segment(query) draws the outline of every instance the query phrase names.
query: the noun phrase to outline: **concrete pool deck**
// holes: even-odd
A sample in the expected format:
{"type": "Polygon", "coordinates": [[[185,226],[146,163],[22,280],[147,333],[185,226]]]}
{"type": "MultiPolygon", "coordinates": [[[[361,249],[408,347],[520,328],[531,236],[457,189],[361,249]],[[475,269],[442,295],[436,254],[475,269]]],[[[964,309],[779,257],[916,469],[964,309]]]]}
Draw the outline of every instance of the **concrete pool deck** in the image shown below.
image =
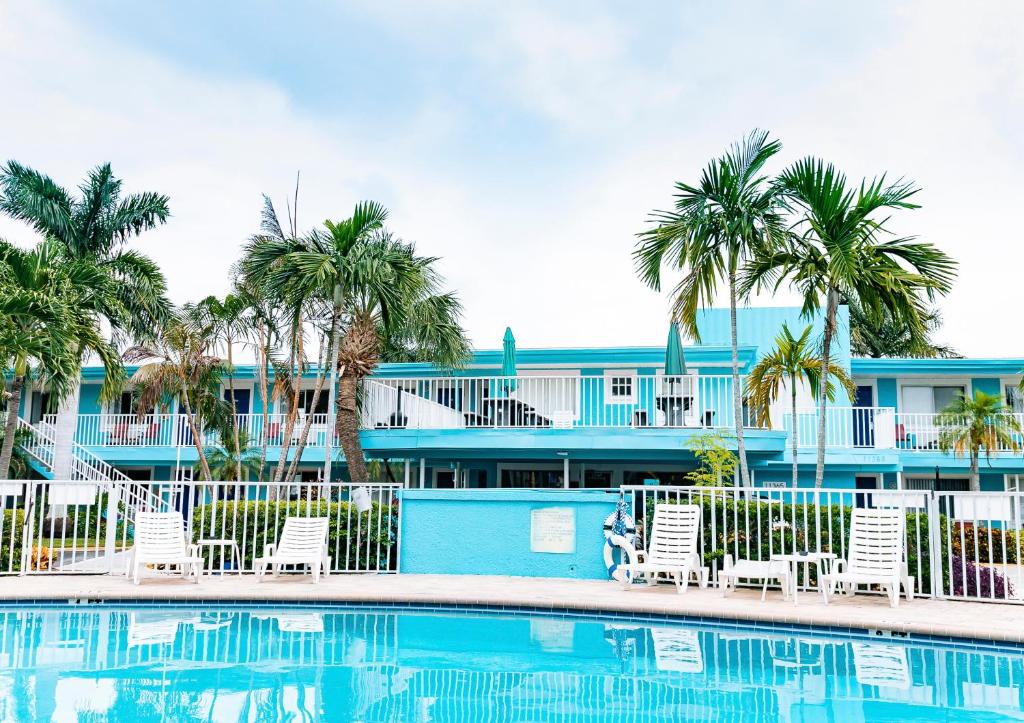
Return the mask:
{"type": "Polygon", "coordinates": [[[626,592],[613,582],[542,578],[424,575],[347,575],[333,575],[314,586],[309,577],[289,576],[258,582],[252,575],[204,577],[198,585],[171,577],[150,577],[137,587],[124,577],[100,575],[0,577],[0,604],[44,600],[57,602],[82,601],[265,602],[269,601],[322,603],[333,602],[371,604],[406,603],[430,605],[520,606],[548,609],[668,615],[727,620],[874,629],[924,635],[972,638],[1024,643],[1024,605],[949,601],[918,598],[893,609],[883,597],[862,594],[851,598],[838,597],[826,607],[817,593],[801,593],[798,606],[783,600],[777,591],[770,591],[766,602],[760,602],[760,590],[742,589],[726,598],[716,589],[701,590],[694,586],[681,596],[670,586],[640,587],[626,592]]]}

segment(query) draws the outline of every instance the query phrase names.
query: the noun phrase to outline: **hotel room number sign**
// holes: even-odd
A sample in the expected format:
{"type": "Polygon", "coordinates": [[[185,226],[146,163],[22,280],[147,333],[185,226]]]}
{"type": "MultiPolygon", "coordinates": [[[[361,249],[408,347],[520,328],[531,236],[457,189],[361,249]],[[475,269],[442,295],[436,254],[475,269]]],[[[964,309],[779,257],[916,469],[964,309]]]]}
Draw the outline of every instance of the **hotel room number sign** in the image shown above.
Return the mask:
{"type": "Polygon", "coordinates": [[[548,507],[531,510],[531,526],[530,535],[531,551],[535,552],[569,554],[574,553],[576,548],[576,525],[575,512],[574,508],[558,507],[548,507]]]}

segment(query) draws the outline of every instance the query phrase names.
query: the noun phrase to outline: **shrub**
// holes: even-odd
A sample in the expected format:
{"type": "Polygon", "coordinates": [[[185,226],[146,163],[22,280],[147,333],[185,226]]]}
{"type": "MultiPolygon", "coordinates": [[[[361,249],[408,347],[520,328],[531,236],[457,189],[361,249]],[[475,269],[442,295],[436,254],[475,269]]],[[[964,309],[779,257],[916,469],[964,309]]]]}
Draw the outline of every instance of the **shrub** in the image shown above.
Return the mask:
{"type": "Polygon", "coordinates": [[[953,556],[966,558],[982,564],[992,563],[999,564],[1007,563],[1014,564],[1020,559],[1021,540],[1015,531],[995,527],[977,526],[972,523],[963,523],[957,522],[952,525],[952,530],[947,530],[947,525],[943,524],[942,533],[944,538],[951,531],[950,548],[953,556]]]}
{"type": "MultiPolygon", "coordinates": [[[[198,506],[192,511],[193,542],[203,539],[234,539],[238,546],[244,569],[251,569],[254,558],[262,555],[265,545],[277,542],[288,516],[327,516],[330,521],[328,537],[329,554],[334,558],[334,565],[350,569],[393,570],[397,567],[396,541],[398,519],[397,506],[373,504],[369,510],[360,515],[349,502],[309,501],[264,501],[224,501],[198,506]]],[[[220,560],[220,548],[203,548],[205,564],[220,560]]]]}
{"type": "Polygon", "coordinates": [[[994,568],[977,565],[972,561],[959,557],[953,557],[951,561],[952,592],[953,596],[961,596],[974,597],[985,599],[1009,599],[1013,597],[1013,589],[1009,580],[999,571],[994,568]]]}
{"type": "Polygon", "coordinates": [[[20,572],[23,547],[23,539],[24,511],[20,509],[9,509],[3,511],[0,521],[0,572],[20,572]]]}

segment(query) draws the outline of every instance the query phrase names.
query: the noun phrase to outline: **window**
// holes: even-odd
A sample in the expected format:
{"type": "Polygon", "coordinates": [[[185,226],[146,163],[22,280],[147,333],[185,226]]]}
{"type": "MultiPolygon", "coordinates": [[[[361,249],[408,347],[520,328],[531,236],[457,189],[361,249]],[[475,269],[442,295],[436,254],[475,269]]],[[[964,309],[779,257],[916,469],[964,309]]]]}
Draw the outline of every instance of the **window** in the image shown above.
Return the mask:
{"type": "Polygon", "coordinates": [[[1016,413],[1024,413],[1024,395],[1016,384],[1005,384],[1004,389],[1005,402],[1009,411],[1016,413]]]}
{"type": "Polygon", "coordinates": [[[915,385],[911,386],[904,386],[902,390],[902,405],[901,412],[906,413],[933,414],[941,412],[959,397],[965,395],[966,391],[963,385],[915,385]]]}
{"type": "Polygon", "coordinates": [[[636,399],[636,392],[637,378],[635,372],[605,371],[605,395],[607,403],[633,403],[636,399]]]}
{"type": "Polygon", "coordinates": [[[328,410],[328,399],[329,395],[327,389],[322,389],[321,393],[316,405],[315,409],[313,409],[313,402],[315,395],[315,389],[307,389],[299,391],[299,409],[306,414],[327,414],[328,410]]]}

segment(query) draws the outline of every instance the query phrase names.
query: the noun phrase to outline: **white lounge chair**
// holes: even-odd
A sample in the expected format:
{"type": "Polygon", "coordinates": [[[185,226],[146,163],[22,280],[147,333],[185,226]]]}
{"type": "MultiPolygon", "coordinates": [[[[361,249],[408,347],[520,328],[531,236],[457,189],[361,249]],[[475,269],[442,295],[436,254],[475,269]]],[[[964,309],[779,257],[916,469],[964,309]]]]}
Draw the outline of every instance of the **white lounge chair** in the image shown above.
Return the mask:
{"type": "Polygon", "coordinates": [[[679,593],[685,592],[691,576],[696,576],[699,586],[704,589],[707,585],[709,572],[708,567],[702,565],[699,550],[701,527],[701,509],[698,505],[666,504],[656,504],[652,530],[646,551],[625,547],[629,562],[619,567],[623,572],[621,579],[623,588],[628,590],[634,578],[641,577],[652,587],[663,574],[674,581],[679,593]]]}
{"type": "Polygon", "coordinates": [[[134,533],[134,544],[129,560],[129,567],[135,584],[139,585],[142,571],[149,565],[179,567],[183,578],[187,578],[191,572],[194,583],[198,583],[202,573],[203,561],[195,546],[186,544],[184,522],[180,512],[139,512],[135,520],[134,533]]]}
{"type": "Polygon", "coordinates": [[[262,580],[267,567],[272,566],[273,576],[278,576],[281,565],[309,565],[314,583],[318,583],[321,572],[328,576],[331,566],[331,559],[328,553],[328,539],[329,519],[325,517],[308,518],[302,517],[287,517],[280,539],[276,545],[270,544],[265,546],[263,556],[253,561],[257,579],[262,580]]]}
{"type": "Polygon", "coordinates": [[[876,509],[858,508],[852,512],[847,559],[836,561],[831,572],[822,578],[821,589],[826,604],[841,585],[845,594],[850,595],[854,594],[858,585],[877,585],[887,592],[891,607],[898,606],[901,584],[909,601],[913,599],[915,578],[909,575],[907,565],[904,560],[905,540],[905,515],[900,509],[876,509]]]}
{"type": "Polygon", "coordinates": [[[852,643],[856,679],[858,683],[865,685],[894,688],[907,691],[911,686],[911,676],[905,648],[898,645],[858,643],[852,643]]]}
{"type": "Polygon", "coordinates": [[[741,559],[734,561],[732,554],[726,554],[723,561],[723,569],[717,574],[724,597],[736,589],[739,579],[754,579],[763,581],[761,600],[765,601],[769,581],[776,580],[781,587],[784,599],[788,600],[790,596],[789,592],[791,585],[789,565],[785,562],[768,560],[764,561],[741,559]]]}

